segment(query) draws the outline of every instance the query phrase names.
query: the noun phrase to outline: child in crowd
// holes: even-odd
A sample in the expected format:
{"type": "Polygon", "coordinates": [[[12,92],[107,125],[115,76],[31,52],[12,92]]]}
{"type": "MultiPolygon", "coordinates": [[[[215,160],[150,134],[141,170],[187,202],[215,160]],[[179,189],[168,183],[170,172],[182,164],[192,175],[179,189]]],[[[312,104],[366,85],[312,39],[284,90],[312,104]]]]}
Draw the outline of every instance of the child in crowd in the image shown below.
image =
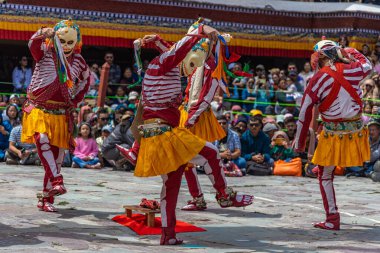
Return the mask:
{"type": "Polygon", "coordinates": [[[107,137],[112,133],[113,129],[110,125],[107,125],[102,128],[102,134],[97,139],[96,137],[96,142],[98,146],[98,150],[99,154],[98,156],[100,160],[101,164],[105,165],[104,164],[104,161],[101,149],[104,142],[107,137]]]}
{"type": "Polygon", "coordinates": [[[294,153],[291,147],[290,146],[289,139],[286,133],[282,131],[277,131],[272,138],[271,148],[272,146],[272,148],[270,152],[270,156],[274,159],[274,161],[291,159],[294,158],[294,153]]]}
{"type": "Polygon", "coordinates": [[[128,96],[126,94],[125,88],[121,86],[120,85],[117,89],[115,98],[113,100],[113,107],[115,108],[119,105],[123,105],[127,106],[129,102],[128,100],[128,96]]]}
{"type": "Polygon", "coordinates": [[[91,128],[90,124],[86,123],[82,123],[80,126],[78,136],[76,139],[76,146],[74,152],[73,162],[72,167],[76,167],[92,169],[100,169],[101,165],[97,156],[98,154],[98,147],[96,142],[91,133],[91,128]]]}
{"type": "Polygon", "coordinates": [[[14,104],[18,106],[21,106],[21,103],[20,98],[18,94],[13,94],[10,96],[9,103],[10,104],[14,104]]]}

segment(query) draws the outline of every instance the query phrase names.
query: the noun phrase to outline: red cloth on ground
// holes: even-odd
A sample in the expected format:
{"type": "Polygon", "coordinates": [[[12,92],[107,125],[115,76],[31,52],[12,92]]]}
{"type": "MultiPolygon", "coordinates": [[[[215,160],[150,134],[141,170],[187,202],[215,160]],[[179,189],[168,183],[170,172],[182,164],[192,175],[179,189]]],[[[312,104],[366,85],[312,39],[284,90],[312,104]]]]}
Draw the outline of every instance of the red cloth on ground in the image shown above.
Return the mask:
{"type": "MultiPolygon", "coordinates": [[[[127,226],[139,235],[161,235],[161,218],[157,217],[155,219],[155,227],[148,227],[146,224],[146,216],[142,214],[132,214],[132,218],[128,218],[125,214],[121,215],[118,215],[112,218],[112,220],[124,226],[127,226]]],[[[203,232],[207,230],[195,226],[185,222],[177,220],[177,223],[175,229],[175,233],[194,232],[203,232]]]]}

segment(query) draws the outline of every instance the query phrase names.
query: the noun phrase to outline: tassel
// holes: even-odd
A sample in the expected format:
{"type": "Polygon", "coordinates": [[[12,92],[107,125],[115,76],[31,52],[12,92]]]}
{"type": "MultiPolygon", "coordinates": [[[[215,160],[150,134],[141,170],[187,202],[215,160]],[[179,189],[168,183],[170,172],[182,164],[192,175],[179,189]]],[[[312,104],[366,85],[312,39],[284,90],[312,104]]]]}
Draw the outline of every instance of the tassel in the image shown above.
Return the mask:
{"type": "Polygon", "coordinates": [[[61,44],[57,35],[55,35],[54,38],[54,45],[55,51],[57,55],[57,71],[60,83],[64,83],[66,84],[68,88],[72,88],[73,84],[69,67],[68,63],[61,44]]]}

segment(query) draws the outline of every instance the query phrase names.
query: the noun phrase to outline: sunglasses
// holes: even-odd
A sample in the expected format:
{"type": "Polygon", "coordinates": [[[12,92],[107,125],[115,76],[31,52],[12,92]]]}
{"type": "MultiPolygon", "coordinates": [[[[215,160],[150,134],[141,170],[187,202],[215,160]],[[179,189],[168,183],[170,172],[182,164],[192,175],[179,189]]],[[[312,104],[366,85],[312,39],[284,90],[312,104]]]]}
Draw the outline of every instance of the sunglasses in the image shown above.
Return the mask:
{"type": "Polygon", "coordinates": [[[295,67],[290,67],[287,69],[291,70],[295,70],[297,68],[295,67]]]}
{"type": "Polygon", "coordinates": [[[110,119],[108,118],[99,118],[103,121],[106,121],[110,119]]]}
{"type": "Polygon", "coordinates": [[[252,127],[258,127],[261,125],[258,123],[250,123],[249,126],[252,127]]]}

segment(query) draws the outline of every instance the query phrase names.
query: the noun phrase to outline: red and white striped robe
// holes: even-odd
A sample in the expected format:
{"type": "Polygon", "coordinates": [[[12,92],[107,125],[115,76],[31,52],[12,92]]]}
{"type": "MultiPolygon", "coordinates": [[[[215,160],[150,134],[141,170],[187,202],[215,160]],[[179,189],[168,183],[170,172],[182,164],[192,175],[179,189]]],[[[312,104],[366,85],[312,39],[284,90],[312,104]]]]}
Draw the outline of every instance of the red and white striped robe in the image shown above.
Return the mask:
{"type": "MultiPolygon", "coordinates": [[[[185,124],[186,127],[190,127],[194,125],[198,121],[199,117],[205,110],[209,108],[211,102],[212,102],[216,92],[219,86],[218,80],[211,76],[216,67],[215,59],[211,54],[206,62],[204,68],[204,76],[202,88],[199,95],[197,103],[195,105],[191,106],[188,112],[188,118],[185,124]]],[[[191,83],[195,82],[193,76],[189,77],[191,83]]]]}
{"type": "MultiPolygon", "coordinates": [[[[312,119],[312,112],[314,105],[319,105],[327,96],[330,93],[334,79],[326,73],[319,71],[311,79],[305,91],[303,98],[297,126],[295,149],[299,151],[304,150],[310,123],[312,119]]],[[[336,99],[326,112],[321,112],[322,119],[325,121],[330,122],[338,121],[339,119],[352,118],[358,115],[363,110],[360,107],[350,95],[343,87],[340,87],[338,95],[336,99]]],[[[344,64],[344,71],[343,69],[344,78],[353,86],[360,97],[362,98],[362,93],[359,84],[372,70],[372,66],[366,57],[353,48],[346,48],[345,51],[356,59],[356,61],[349,64],[344,64]]]]}
{"type": "MultiPolygon", "coordinates": [[[[180,114],[178,109],[182,102],[182,92],[181,88],[179,63],[183,60],[191,49],[200,39],[199,37],[191,36],[185,36],[185,37],[172,46],[169,50],[165,51],[164,44],[156,41],[156,46],[160,48],[163,53],[152,60],[148,66],[142,85],[142,103],[144,107],[143,118],[145,120],[155,118],[160,118],[165,120],[173,127],[177,127],[179,124],[180,114]]],[[[201,25],[191,33],[195,34],[200,34],[202,31],[202,25],[201,25]]]]}
{"type": "Polygon", "coordinates": [[[33,74],[31,83],[28,88],[28,97],[34,104],[47,109],[51,109],[77,107],[77,104],[82,101],[89,87],[90,81],[90,73],[87,64],[81,55],[74,53],[69,57],[67,59],[71,73],[73,84],[73,88],[68,88],[67,85],[59,82],[56,65],[56,58],[57,56],[53,47],[47,47],[44,38],[33,39],[40,34],[37,32],[32,37],[28,44],[30,50],[36,64],[33,74]],[[45,103],[48,100],[65,103],[65,105],[54,105],[45,103]]]}

